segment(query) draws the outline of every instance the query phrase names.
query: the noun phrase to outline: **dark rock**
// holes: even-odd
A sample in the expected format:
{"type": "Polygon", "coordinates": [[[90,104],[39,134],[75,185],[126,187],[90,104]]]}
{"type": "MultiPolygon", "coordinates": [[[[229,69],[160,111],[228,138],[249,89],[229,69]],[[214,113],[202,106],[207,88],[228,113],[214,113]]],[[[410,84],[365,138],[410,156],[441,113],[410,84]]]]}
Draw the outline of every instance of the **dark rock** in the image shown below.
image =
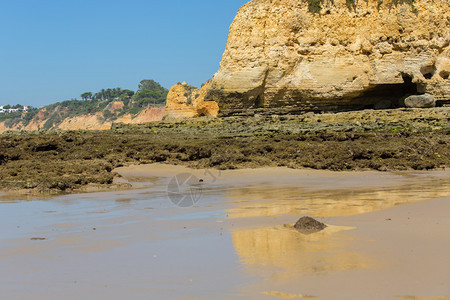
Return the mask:
{"type": "Polygon", "coordinates": [[[308,216],[307,216],[300,218],[294,226],[294,228],[300,231],[300,232],[308,234],[320,231],[326,228],[328,226],[308,216]]]}

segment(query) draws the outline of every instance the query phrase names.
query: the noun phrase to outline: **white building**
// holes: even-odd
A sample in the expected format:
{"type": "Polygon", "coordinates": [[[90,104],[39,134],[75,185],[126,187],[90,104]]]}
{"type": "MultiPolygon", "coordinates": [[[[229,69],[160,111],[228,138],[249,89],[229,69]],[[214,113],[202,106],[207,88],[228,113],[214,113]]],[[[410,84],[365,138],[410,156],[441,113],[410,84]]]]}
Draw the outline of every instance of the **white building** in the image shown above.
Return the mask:
{"type": "Polygon", "coordinates": [[[5,109],[4,106],[0,106],[0,113],[9,113],[21,111],[28,111],[29,107],[24,105],[22,109],[17,108],[15,109],[13,108],[5,109]]]}

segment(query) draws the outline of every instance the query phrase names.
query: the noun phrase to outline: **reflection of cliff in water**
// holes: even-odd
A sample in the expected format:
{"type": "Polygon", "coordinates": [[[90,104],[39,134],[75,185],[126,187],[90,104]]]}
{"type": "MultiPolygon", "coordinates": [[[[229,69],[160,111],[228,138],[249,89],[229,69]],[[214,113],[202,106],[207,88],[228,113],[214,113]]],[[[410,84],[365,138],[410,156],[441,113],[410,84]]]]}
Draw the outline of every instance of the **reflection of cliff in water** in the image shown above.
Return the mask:
{"type": "Polygon", "coordinates": [[[296,274],[317,273],[364,268],[374,264],[370,259],[347,249],[351,241],[343,235],[338,236],[333,234],[338,231],[350,229],[350,228],[331,226],[323,231],[308,235],[302,234],[292,228],[280,226],[281,227],[263,227],[254,229],[242,230],[237,230],[232,233],[233,244],[241,260],[242,264],[253,268],[249,268],[249,272],[258,272],[267,271],[270,276],[277,278],[287,276],[292,276],[296,274]],[[264,268],[254,268],[256,266],[263,266],[264,268]]]}
{"type": "MultiPolygon", "coordinates": [[[[307,215],[323,217],[344,216],[366,213],[389,208],[401,204],[417,202],[450,195],[450,181],[446,175],[434,177],[408,175],[400,185],[383,187],[364,187],[341,189],[315,189],[289,185],[274,185],[266,184],[235,188],[228,191],[227,198],[232,199],[234,207],[227,210],[229,218],[275,217],[289,214],[298,216],[307,215]]],[[[267,226],[238,229],[232,231],[233,244],[242,263],[250,273],[276,278],[306,274],[333,272],[371,267],[376,264],[374,260],[352,250],[352,240],[348,235],[336,232],[352,228],[340,227],[331,225],[324,230],[310,235],[305,235],[288,226],[281,226],[273,227],[267,226]]]]}
{"type": "Polygon", "coordinates": [[[346,216],[371,212],[389,208],[397,205],[422,201],[450,195],[450,182],[448,178],[421,178],[405,185],[379,188],[364,188],[328,190],[311,190],[303,187],[289,186],[273,186],[269,185],[261,186],[257,185],[232,189],[228,192],[227,197],[234,200],[235,207],[227,210],[229,218],[239,218],[269,216],[278,216],[287,214],[298,215],[309,215],[319,217],[346,216]]]}

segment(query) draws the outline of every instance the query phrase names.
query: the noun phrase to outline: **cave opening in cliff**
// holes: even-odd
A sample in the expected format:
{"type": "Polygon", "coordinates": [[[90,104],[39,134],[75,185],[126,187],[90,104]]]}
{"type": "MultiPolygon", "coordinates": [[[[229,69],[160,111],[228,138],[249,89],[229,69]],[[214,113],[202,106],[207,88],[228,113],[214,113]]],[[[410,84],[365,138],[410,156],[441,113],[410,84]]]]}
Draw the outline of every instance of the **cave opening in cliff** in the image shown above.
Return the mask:
{"type": "Polygon", "coordinates": [[[356,99],[355,104],[359,103],[361,105],[365,108],[373,108],[378,106],[376,105],[384,101],[386,108],[393,107],[397,107],[401,105],[400,100],[406,96],[411,95],[419,94],[417,84],[413,82],[412,77],[407,74],[402,74],[403,83],[393,84],[381,84],[373,86],[356,99]],[[388,105],[385,103],[391,103],[388,105]]]}

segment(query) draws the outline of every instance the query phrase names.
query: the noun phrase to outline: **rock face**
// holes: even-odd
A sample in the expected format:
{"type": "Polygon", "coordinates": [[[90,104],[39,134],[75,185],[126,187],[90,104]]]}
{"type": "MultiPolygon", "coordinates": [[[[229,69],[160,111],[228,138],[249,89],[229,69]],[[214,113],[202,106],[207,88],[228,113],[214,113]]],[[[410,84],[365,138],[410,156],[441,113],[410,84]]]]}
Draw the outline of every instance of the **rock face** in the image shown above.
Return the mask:
{"type": "Polygon", "coordinates": [[[214,76],[205,99],[217,101],[223,115],[245,111],[251,108],[271,108],[285,112],[335,110],[369,108],[382,101],[390,101],[394,107],[399,105],[399,100],[408,95],[429,93],[440,103],[450,102],[450,0],[413,0],[409,1],[379,0],[356,1],[348,0],[321,1],[321,7],[315,13],[311,12],[313,0],[252,0],[240,9],[230,29],[227,45],[219,70],[214,76]]]}
{"type": "Polygon", "coordinates": [[[79,116],[65,119],[61,124],[59,124],[57,128],[64,130],[107,130],[111,128],[111,123],[102,121],[101,117],[101,113],[95,113],[97,114],[79,116]]]}
{"type": "Polygon", "coordinates": [[[186,82],[175,84],[170,90],[167,97],[164,119],[167,120],[172,120],[189,118],[203,116],[211,116],[216,117],[219,109],[216,101],[204,101],[206,93],[210,86],[210,82],[209,81],[203,85],[201,89],[198,89],[185,83],[186,82]]]}
{"type": "Polygon", "coordinates": [[[161,121],[164,115],[165,110],[164,107],[147,107],[138,114],[133,116],[134,115],[127,114],[121,117],[114,121],[114,123],[135,124],[153,122],[161,121]]]}
{"type": "Polygon", "coordinates": [[[404,102],[406,107],[411,108],[428,108],[435,107],[436,103],[435,99],[432,95],[426,94],[423,95],[413,95],[406,98],[404,102]]]}

